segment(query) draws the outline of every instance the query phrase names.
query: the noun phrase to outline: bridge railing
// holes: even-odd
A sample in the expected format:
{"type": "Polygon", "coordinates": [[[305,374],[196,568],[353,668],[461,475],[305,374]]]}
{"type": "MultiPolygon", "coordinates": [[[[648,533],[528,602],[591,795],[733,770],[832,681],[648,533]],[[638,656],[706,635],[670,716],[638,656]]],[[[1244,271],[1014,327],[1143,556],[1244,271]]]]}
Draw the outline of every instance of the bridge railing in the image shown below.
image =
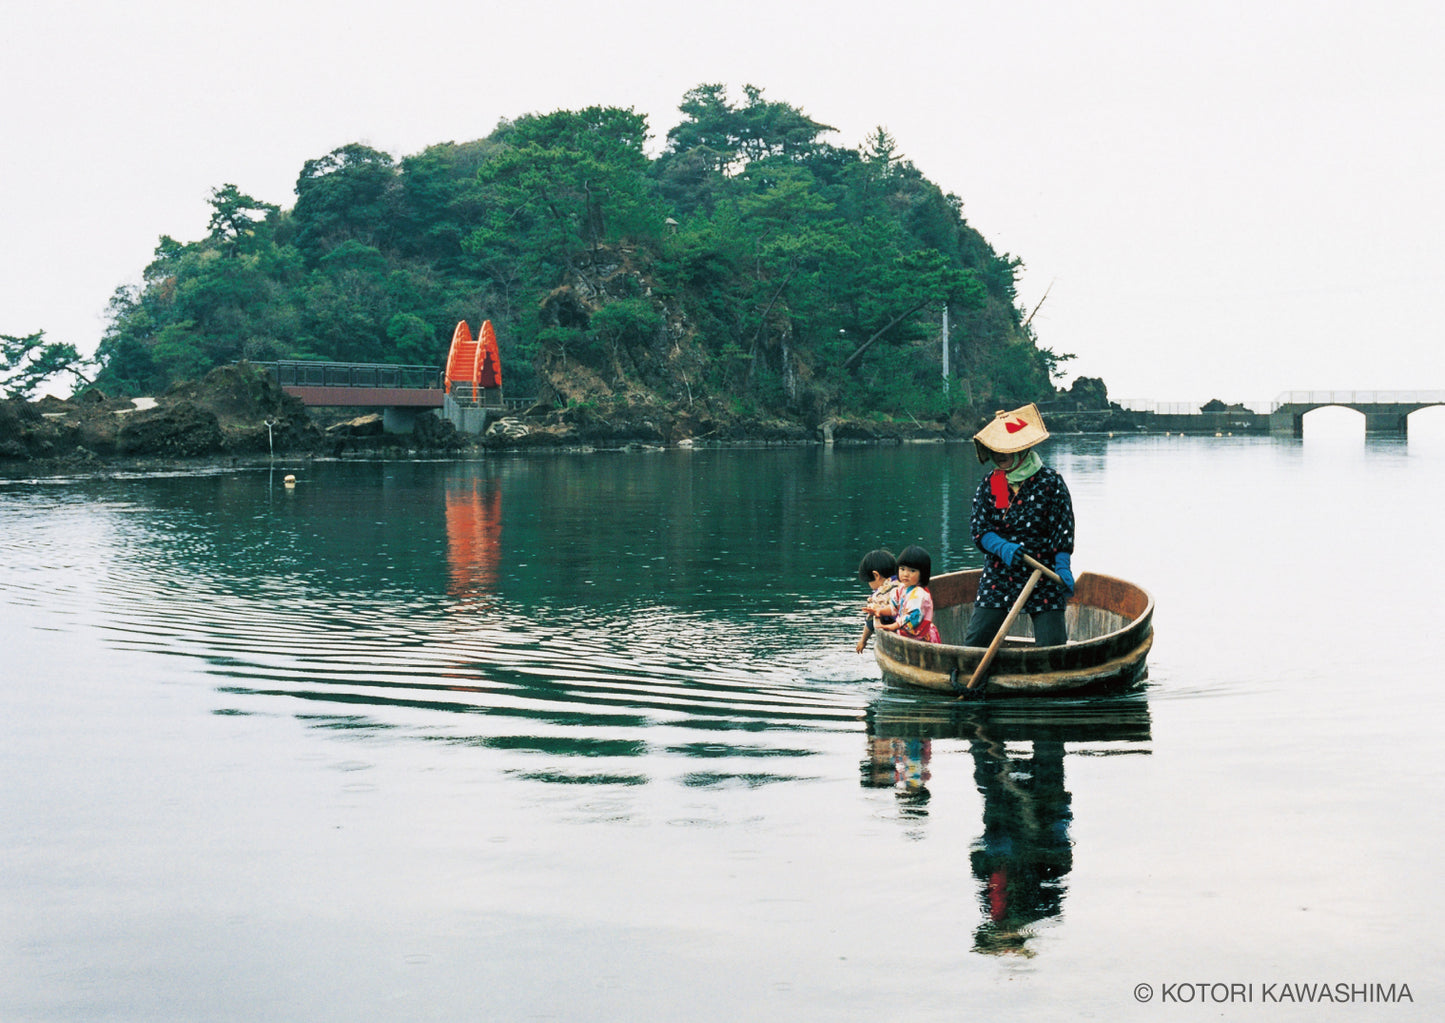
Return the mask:
{"type": "Polygon", "coordinates": [[[1313,405],[1412,404],[1420,403],[1427,404],[1445,403],[1445,391],[1329,391],[1284,391],[1274,400],[1272,411],[1286,405],[1313,405]]]}
{"type": "Polygon", "coordinates": [[[281,387],[340,387],[410,389],[440,389],[442,385],[442,370],[437,366],[338,363],[314,361],[291,360],[256,364],[270,370],[281,387]]]}
{"type": "Polygon", "coordinates": [[[468,408],[485,408],[490,409],[506,407],[501,389],[497,388],[473,388],[470,382],[453,380],[448,395],[449,399],[459,407],[468,408]]]}

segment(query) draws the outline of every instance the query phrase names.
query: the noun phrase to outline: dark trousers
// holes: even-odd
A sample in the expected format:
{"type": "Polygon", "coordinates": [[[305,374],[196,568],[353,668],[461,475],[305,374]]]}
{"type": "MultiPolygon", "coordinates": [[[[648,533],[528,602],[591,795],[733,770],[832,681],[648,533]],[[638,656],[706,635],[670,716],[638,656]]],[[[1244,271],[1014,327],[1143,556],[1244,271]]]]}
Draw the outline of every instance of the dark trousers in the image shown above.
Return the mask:
{"type": "MultiPolygon", "coordinates": [[[[963,646],[986,647],[990,645],[1008,614],[1008,610],[1003,608],[981,608],[975,607],[972,612],[963,646]]],[[[1064,610],[1060,609],[1031,615],[1036,646],[1057,646],[1067,644],[1067,633],[1064,610]]]]}

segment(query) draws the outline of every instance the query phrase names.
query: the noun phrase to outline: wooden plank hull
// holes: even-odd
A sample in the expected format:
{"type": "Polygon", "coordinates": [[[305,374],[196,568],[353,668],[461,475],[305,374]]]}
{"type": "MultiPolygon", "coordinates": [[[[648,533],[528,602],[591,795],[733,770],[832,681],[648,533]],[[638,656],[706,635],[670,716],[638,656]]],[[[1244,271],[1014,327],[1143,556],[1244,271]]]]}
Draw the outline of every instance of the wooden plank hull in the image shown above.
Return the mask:
{"type": "MultiPolygon", "coordinates": [[[[1031,623],[1027,615],[1021,615],[995,656],[983,687],[987,693],[1018,695],[1075,695],[1123,690],[1139,684],[1147,676],[1147,655],[1152,644],[1153,598],[1139,586],[1110,576],[1082,572],[1065,614],[1071,641],[1065,646],[1034,647],[1031,623]]],[[[961,693],[985,653],[985,648],[962,646],[982,570],[969,570],[936,576],[930,582],[937,625],[944,642],[931,644],[880,631],[875,636],[875,654],[886,684],[894,687],[961,693]]]]}

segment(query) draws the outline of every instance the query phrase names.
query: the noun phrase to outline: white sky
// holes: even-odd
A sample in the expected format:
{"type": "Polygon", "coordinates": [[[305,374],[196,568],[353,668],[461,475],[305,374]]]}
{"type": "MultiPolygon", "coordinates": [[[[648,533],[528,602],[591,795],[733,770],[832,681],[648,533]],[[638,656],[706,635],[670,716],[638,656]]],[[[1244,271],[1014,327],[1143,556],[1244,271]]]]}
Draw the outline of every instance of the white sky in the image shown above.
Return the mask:
{"type": "Polygon", "coordinates": [[[1287,389],[1445,389],[1441,282],[1445,280],[1445,5],[1436,0],[1154,0],[909,2],[750,0],[698,7],[660,0],[513,3],[418,0],[389,9],[334,0],[200,2],[196,0],[6,0],[0,43],[0,334],[36,332],[93,351],[113,289],[138,280],[162,233],[190,242],[205,235],[211,189],[229,182],[257,198],[290,207],[302,163],[354,141],[403,157],[437,142],[484,137],[505,117],[602,103],[644,112],[658,141],[676,122],[682,93],[699,83],[753,84],[839,130],[829,141],[854,147],[881,124],[925,175],[962,198],[966,217],[996,248],[1026,261],[1019,292],[1026,310],[1051,289],[1034,322],[1042,345],[1078,356],[1064,376],[1102,376],[1115,399],[1264,401],[1287,389]]]}

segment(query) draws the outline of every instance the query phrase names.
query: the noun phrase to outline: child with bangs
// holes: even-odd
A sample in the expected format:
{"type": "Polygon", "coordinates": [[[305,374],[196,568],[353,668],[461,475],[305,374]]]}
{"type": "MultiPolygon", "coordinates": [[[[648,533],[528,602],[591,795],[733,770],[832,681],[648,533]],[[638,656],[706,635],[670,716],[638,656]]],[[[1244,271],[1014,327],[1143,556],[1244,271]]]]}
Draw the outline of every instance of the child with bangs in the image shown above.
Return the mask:
{"type": "Polygon", "coordinates": [[[894,620],[890,623],[879,622],[877,627],[904,636],[926,642],[939,643],[941,638],[933,620],[933,602],[928,586],[931,576],[931,557],[924,548],[911,544],[897,558],[898,585],[894,591],[894,620]]]}

